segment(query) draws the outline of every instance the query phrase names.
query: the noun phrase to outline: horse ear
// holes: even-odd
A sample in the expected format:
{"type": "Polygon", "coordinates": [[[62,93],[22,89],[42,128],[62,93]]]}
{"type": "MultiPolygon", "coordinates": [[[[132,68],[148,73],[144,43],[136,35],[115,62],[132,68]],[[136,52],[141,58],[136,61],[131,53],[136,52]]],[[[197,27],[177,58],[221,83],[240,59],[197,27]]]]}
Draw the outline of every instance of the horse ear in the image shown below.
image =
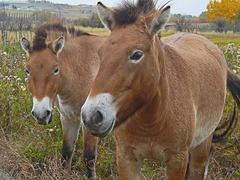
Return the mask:
{"type": "Polygon", "coordinates": [[[153,36],[160,31],[169,20],[171,15],[170,12],[170,6],[168,6],[163,9],[146,17],[146,21],[148,28],[148,30],[147,30],[150,35],[153,36]]]}
{"type": "Polygon", "coordinates": [[[111,31],[113,30],[115,25],[113,15],[113,10],[107,7],[100,2],[97,3],[97,8],[99,17],[103,24],[104,24],[105,28],[109,29],[111,31]]]}
{"type": "Polygon", "coordinates": [[[61,37],[55,40],[51,43],[49,47],[51,47],[49,48],[53,50],[52,51],[56,54],[60,53],[64,46],[65,40],[63,36],[61,36],[61,37]]]}
{"type": "Polygon", "coordinates": [[[33,45],[32,42],[31,42],[24,37],[23,36],[20,40],[21,45],[23,50],[27,53],[29,54],[32,50],[33,49],[33,45]]]}

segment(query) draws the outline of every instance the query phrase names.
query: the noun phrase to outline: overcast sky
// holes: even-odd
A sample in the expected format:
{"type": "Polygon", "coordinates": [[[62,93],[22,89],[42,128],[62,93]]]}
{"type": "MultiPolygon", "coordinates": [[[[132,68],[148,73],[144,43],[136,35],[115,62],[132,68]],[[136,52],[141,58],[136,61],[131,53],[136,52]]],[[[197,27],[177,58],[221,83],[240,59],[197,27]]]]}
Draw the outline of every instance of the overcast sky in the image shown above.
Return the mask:
{"type": "MultiPolygon", "coordinates": [[[[200,12],[206,11],[206,7],[210,0],[171,0],[173,1],[169,4],[172,4],[172,14],[179,14],[177,13],[188,15],[193,15],[198,16],[202,13],[200,12]]],[[[99,0],[48,0],[51,2],[57,3],[72,4],[72,5],[85,4],[96,5],[99,0]]],[[[119,3],[122,1],[120,0],[101,0],[101,2],[107,6],[114,7],[119,3]]],[[[162,2],[167,2],[167,0],[158,0],[158,5],[161,5],[162,2]]],[[[138,0],[134,0],[136,1],[138,0]]]]}

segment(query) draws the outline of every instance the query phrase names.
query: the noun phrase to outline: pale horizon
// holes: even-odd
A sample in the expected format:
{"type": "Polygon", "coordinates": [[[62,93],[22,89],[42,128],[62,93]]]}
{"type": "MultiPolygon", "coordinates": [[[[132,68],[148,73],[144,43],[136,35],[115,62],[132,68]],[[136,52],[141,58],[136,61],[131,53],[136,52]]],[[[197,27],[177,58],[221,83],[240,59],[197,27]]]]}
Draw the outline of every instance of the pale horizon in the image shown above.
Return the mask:
{"type": "MultiPolygon", "coordinates": [[[[210,0],[173,0],[169,3],[171,6],[171,13],[174,14],[179,14],[188,15],[199,16],[202,12],[206,11],[207,4],[208,4],[210,0]]],[[[74,5],[85,4],[92,5],[96,5],[99,0],[56,0],[50,0],[50,2],[59,3],[69,4],[74,5]]],[[[123,1],[119,0],[101,0],[101,2],[105,5],[109,7],[115,7],[120,3],[123,1]]],[[[158,1],[157,5],[160,6],[166,2],[168,1],[166,0],[162,1],[158,0],[158,1]]]]}
{"type": "MultiPolygon", "coordinates": [[[[202,12],[206,11],[207,4],[208,4],[210,0],[173,0],[169,3],[171,6],[171,13],[174,14],[179,14],[188,15],[199,16],[202,12]]],[[[63,4],[76,5],[83,4],[92,5],[96,5],[99,0],[47,0],[54,3],[63,4]]],[[[105,5],[109,7],[116,7],[120,2],[121,4],[122,0],[101,0],[101,2],[105,5]]],[[[14,2],[18,1],[19,2],[23,2],[27,0],[1,0],[4,2],[14,2]]],[[[167,0],[158,0],[158,1],[157,5],[160,6],[163,4],[167,2],[167,0]]],[[[131,0],[136,2],[138,0],[131,0]]]]}

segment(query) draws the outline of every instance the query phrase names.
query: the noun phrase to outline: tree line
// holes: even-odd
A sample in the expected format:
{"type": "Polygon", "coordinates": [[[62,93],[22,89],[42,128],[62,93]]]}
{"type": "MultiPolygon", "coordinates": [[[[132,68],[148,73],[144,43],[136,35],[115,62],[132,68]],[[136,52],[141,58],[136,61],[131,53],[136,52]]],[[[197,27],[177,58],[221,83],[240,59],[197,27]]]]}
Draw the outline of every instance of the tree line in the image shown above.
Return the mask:
{"type": "MultiPolygon", "coordinates": [[[[190,15],[186,16],[179,14],[174,14],[171,19],[169,24],[166,28],[170,27],[174,27],[178,31],[189,31],[187,32],[207,31],[226,32],[230,30],[234,32],[240,32],[240,0],[210,0],[207,6],[207,11],[202,13],[199,17],[194,17],[190,15]]],[[[0,27],[1,39],[3,43],[9,41],[9,37],[11,32],[15,32],[16,39],[19,39],[24,31],[27,32],[33,32],[34,28],[46,21],[50,21],[52,19],[57,19],[61,22],[78,26],[103,28],[103,26],[97,14],[95,13],[91,13],[88,18],[68,19],[64,18],[61,14],[54,14],[50,12],[41,11],[25,14],[27,13],[11,13],[4,10],[4,8],[0,10],[0,27]]]]}
{"type": "MultiPolygon", "coordinates": [[[[81,18],[73,20],[62,17],[61,14],[54,14],[50,12],[41,11],[25,14],[27,13],[12,13],[8,12],[3,9],[1,10],[0,11],[0,25],[1,41],[4,43],[10,41],[10,34],[16,33],[14,39],[20,39],[23,35],[24,32],[33,32],[35,28],[44,22],[50,21],[54,19],[59,21],[63,23],[64,24],[74,25],[88,27],[96,27],[100,28],[103,27],[103,26],[97,14],[93,13],[91,14],[89,18],[81,18]]],[[[26,36],[31,39],[33,38],[27,36],[32,36],[32,34],[31,33],[26,36]]]]}
{"type": "Polygon", "coordinates": [[[89,17],[90,18],[80,18],[73,20],[73,24],[78,26],[89,27],[102,28],[104,27],[98,15],[99,14],[93,13],[91,13],[89,17]]]}
{"type": "Polygon", "coordinates": [[[21,13],[12,13],[8,12],[3,9],[3,10],[0,11],[0,25],[1,39],[3,43],[8,42],[10,39],[10,34],[15,33],[15,39],[20,39],[22,36],[24,31],[25,32],[32,32],[36,26],[37,26],[46,21],[48,21],[52,18],[58,18],[57,16],[52,14],[49,12],[35,12],[31,14],[21,13]]]}
{"type": "Polygon", "coordinates": [[[210,1],[207,6],[206,18],[207,22],[209,22],[213,23],[217,25],[217,27],[216,31],[221,32],[228,32],[226,31],[231,30],[234,32],[240,32],[240,0],[223,0],[219,1],[215,0],[210,0],[210,1]]]}

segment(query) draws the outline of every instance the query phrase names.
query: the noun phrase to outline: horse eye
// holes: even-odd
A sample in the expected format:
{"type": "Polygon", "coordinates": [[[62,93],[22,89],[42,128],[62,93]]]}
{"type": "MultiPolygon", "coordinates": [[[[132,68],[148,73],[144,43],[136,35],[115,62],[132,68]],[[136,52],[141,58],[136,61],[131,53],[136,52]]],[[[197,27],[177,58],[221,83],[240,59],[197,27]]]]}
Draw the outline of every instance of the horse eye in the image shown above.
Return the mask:
{"type": "Polygon", "coordinates": [[[28,76],[30,74],[28,70],[26,68],[26,72],[28,76]]]}
{"type": "Polygon", "coordinates": [[[57,75],[59,70],[59,67],[57,67],[54,72],[54,75],[57,75]]]}
{"type": "Polygon", "coordinates": [[[134,52],[133,55],[130,56],[130,60],[135,61],[137,61],[141,59],[143,55],[144,55],[142,51],[139,50],[139,51],[134,52]]]}

